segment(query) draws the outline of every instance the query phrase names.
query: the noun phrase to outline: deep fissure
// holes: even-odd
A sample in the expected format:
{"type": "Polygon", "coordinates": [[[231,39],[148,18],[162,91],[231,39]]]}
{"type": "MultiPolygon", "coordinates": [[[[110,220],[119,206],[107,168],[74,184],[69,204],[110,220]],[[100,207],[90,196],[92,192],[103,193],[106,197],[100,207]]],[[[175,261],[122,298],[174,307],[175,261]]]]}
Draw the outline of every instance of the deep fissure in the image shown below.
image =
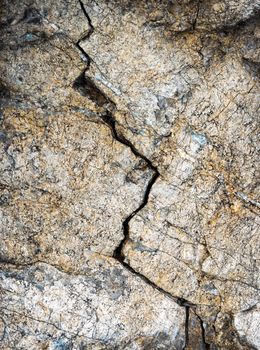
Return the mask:
{"type": "MultiPolygon", "coordinates": [[[[230,279],[229,274],[227,274],[227,278],[220,278],[221,276],[214,277],[214,274],[204,272],[202,263],[210,261],[210,259],[207,259],[212,257],[211,254],[203,255],[202,263],[199,261],[200,266],[198,269],[201,275],[196,276],[199,283],[199,287],[202,291],[206,290],[206,293],[212,293],[214,296],[206,303],[205,300],[209,299],[204,298],[204,293],[201,299],[199,295],[196,299],[190,296],[194,295],[193,292],[196,287],[193,289],[189,284],[189,279],[185,286],[177,283],[178,288],[183,288],[178,292],[178,295],[186,295],[189,300],[193,300],[195,304],[193,304],[187,300],[176,296],[177,293],[174,291],[174,283],[168,278],[166,284],[155,277],[155,274],[152,273],[152,270],[150,269],[151,273],[147,272],[148,270],[146,270],[148,266],[143,259],[141,254],[139,260],[136,264],[131,258],[131,255],[127,253],[129,251],[127,250],[131,242],[134,240],[135,230],[131,228],[134,228],[133,223],[137,223],[138,217],[140,217],[144,211],[150,215],[150,203],[153,201],[154,185],[156,188],[160,180],[159,163],[156,161],[155,163],[152,157],[149,159],[143,154],[143,151],[140,149],[140,153],[138,143],[137,144],[134,138],[126,133],[129,131],[126,125],[119,124],[121,119],[117,118],[116,110],[118,113],[116,104],[110,98],[111,95],[107,93],[107,90],[99,87],[100,86],[90,72],[90,68],[92,69],[95,64],[96,55],[92,54],[84,45],[83,40],[88,40],[94,31],[94,28],[91,21],[91,19],[96,23],[92,17],[92,12],[88,14],[88,5],[85,6],[87,3],[85,0],[78,0],[78,8],[77,11],[81,12],[81,17],[83,16],[83,22],[85,17],[85,22],[84,28],[82,24],[81,28],[86,29],[81,31],[81,34],[76,37],[76,39],[74,37],[70,37],[70,34],[66,34],[70,27],[66,28],[66,33],[63,33],[64,28],[58,28],[58,26],[53,26],[52,30],[49,30],[51,27],[46,28],[42,31],[32,31],[33,36],[37,38],[37,44],[35,45],[35,42],[31,42],[31,45],[36,46],[42,42],[45,44],[48,39],[50,46],[58,49],[68,56],[70,60],[73,60],[73,55],[70,55],[69,50],[66,49],[66,46],[63,45],[60,47],[59,44],[56,46],[56,41],[53,38],[58,40],[60,35],[64,35],[70,43],[73,43],[74,48],[84,63],[83,65],[80,64],[77,67],[84,66],[83,68],[82,74],[74,81],[73,88],[96,104],[94,105],[102,108],[97,108],[98,111],[101,111],[96,113],[92,111],[92,108],[88,109],[88,105],[86,109],[84,109],[81,106],[85,106],[84,102],[79,106],[81,99],[77,99],[77,95],[75,100],[68,99],[71,102],[72,106],[65,106],[71,108],[71,110],[79,111],[80,116],[81,119],[82,115],[88,115],[90,119],[88,120],[96,124],[96,129],[105,124],[108,132],[108,127],[110,129],[112,136],[110,135],[110,141],[114,139],[114,143],[120,142],[125,150],[128,147],[128,151],[136,156],[136,162],[139,161],[139,164],[145,165],[143,166],[141,172],[143,174],[142,186],[138,180],[139,185],[138,200],[135,202],[132,201],[133,209],[125,208],[128,210],[123,218],[121,217],[121,221],[119,222],[119,230],[122,224],[121,237],[115,242],[116,247],[111,251],[109,256],[104,255],[104,259],[109,258],[113,265],[121,266],[123,270],[129,271],[128,275],[131,274],[132,278],[137,279],[137,282],[139,285],[150,286],[150,292],[153,290],[155,292],[158,291],[156,294],[168,298],[171,305],[173,301],[182,307],[182,309],[177,308],[180,316],[179,325],[181,324],[182,329],[182,350],[192,348],[193,340],[200,343],[200,348],[206,350],[211,348],[212,344],[207,343],[216,335],[216,341],[217,343],[223,340],[219,338],[222,337],[223,333],[227,338],[229,337],[239,342],[241,337],[241,345],[244,348],[244,345],[248,350],[247,346],[250,346],[250,349],[257,349],[255,347],[248,345],[246,342],[248,337],[242,335],[238,328],[235,317],[237,312],[240,311],[239,307],[235,308],[234,313],[231,312],[229,313],[225,311],[226,294],[232,298],[232,293],[229,293],[229,285],[227,283],[240,283],[245,285],[245,288],[256,288],[251,284],[239,280],[239,277],[237,281],[236,279],[230,279]],[[217,281],[216,288],[215,285],[212,286],[206,283],[210,282],[214,279],[217,281]],[[227,289],[227,294],[223,288],[224,291],[222,292],[222,289],[217,286],[224,284],[227,289]],[[212,314],[210,316],[207,316],[207,307],[211,313],[210,307],[212,307],[212,314]],[[216,306],[217,312],[213,309],[216,306]],[[149,170],[149,174],[147,175],[147,170],[149,170]],[[93,57],[90,57],[87,52],[93,57]],[[89,26],[87,27],[87,21],[89,26]],[[56,31],[56,27],[59,29],[56,31]],[[225,329],[222,328],[224,325],[225,329]],[[54,35],[52,37],[51,33],[54,35]],[[207,328],[212,326],[212,328],[207,328]],[[217,290],[217,293],[214,292],[217,290]]],[[[25,22],[25,24],[41,24],[46,25],[47,23],[52,25],[51,22],[48,22],[48,18],[46,14],[46,22],[45,22],[45,13],[47,10],[41,11],[31,7],[25,10],[23,18],[18,23],[25,22]]],[[[17,264],[14,258],[9,260],[4,258],[1,261],[2,264],[10,264],[15,266],[15,268],[21,269],[26,266],[32,266],[39,263],[46,263],[63,272],[77,274],[79,273],[72,270],[75,268],[67,271],[64,267],[67,264],[61,264],[62,267],[42,261],[31,261],[30,257],[30,263],[27,264],[17,264]]],[[[258,214],[255,211],[257,206],[256,200],[248,198],[241,191],[241,196],[239,192],[234,192],[232,187],[232,194],[234,193],[234,196],[237,197],[236,199],[237,202],[239,200],[238,209],[247,208],[253,213],[258,214]]],[[[197,11],[192,29],[188,31],[196,31],[196,38],[199,42],[201,38],[200,35],[204,29],[196,28],[197,20],[199,15],[204,16],[204,8],[201,0],[196,0],[198,4],[197,11]],[[200,13],[200,4],[202,4],[201,13],[200,13]]],[[[244,25],[243,22],[239,22],[233,26],[233,23],[231,27],[221,27],[221,29],[212,30],[209,33],[210,36],[212,33],[217,33],[218,35],[226,36],[233,30],[235,33],[236,29],[240,29],[240,27],[244,25]]],[[[197,52],[200,54],[202,59],[207,61],[207,53],[204,53],[203,48],[211,49],[210,45],[202,40],[198,43],[199,48],[197,52]]],[[[4,88],[3,97],[13,97],[15,103],[22,103],[22,107],[27,106],[26,103],[19,99],[18,97],[14,97],[7,93],[8,91],[4,88]]],[[[256,64],[254,60],[251,60],[250,55],[249,55],[249,59],[242,57],[243,64],[252,65],[252,67],[250,66],[255,75],[255,70],[254,64],[256,64]]],[[[103,86],[107,86],[107,89],[114,86],[110,85],[110,78],[107,81],[97,77],[97,80],[104,84],[103,86]]],[[[8,161],[14,169],[13,163],[15,158],[11,154],[7,154],[8,158],[8,161]]],[[[244,109],[244,106],[240,105],[241,99],[244,97],[244,93],[238,94],[239,100],[237,104],[239,106],[239,111],[241,106],[241,109],[244,109]]],[[[43,111],[46,107],[45,102],[43,102],[39,99],[40,102],[37,102],[37,107],[39,105],[42,106],[43,111]]],[[[167,153],[169,149],[171,152],[174,153],[174,148],[169,144],[169,147],[166,148],[165,153],[167,153]]],[[[113,29],[113,21],[115,19],[117,21],[117,18],[113,17],[111,23],[108,24],[112,27],[112,33],[117,31],[113,29]]],[[[187,278],[189,275],[186,275],[186,272],[180,270],[180,275],[187,278]]],[[[4,144],[9,142],[9,138],[6,138],[5,133],[3,137],[4,144]]],[[[243,309],[241,312],[241,314],[251,310],[255,305],[245,310],[243,309]]],[[[236,43],[236,46],[231,46],[232,50],[240,48],[240,45],[236,43]]],[[[169,255],[172,255],[174,257],[175,251],[177,251],[174,248],[172,248],[169,255]]],[[[98,13],[98,21],[101,15],[101,20],[103,21],[103,12],[98,13]]],[[[136,49],[137,46],[134,41],[129,50],[133,48],[136,49]]],[[[213,63],[217,65],[218,57],[212,56],[211,57],[215,58],[213,63]]],[[[106,64],[100,63],[100,69],[106,68],[106,64]]],[[[236,300],[230,300],[230,303],[236,307],[236,300]]],[[[228,210],[232,205],[232,200],[230,199],[228,203],[228,210]]],[[[40,250],[38,251],[39,244],[35,245],[37,247],[37,250],[35,249],[35,253],[38,254],[40,250]]],[[[162,259],[162,268],[165,268],[165,260],[162,259]]],[[[7,202],[5,197],[3,197],[3,204],[6,205],[7,202]]],[[[94,47],[96,47],[99,41],[94,40],[94,47]]],[[[216,247],[216,253],[218,257],[221,255],[216,247]]],[[[30,96],[28,95],[28,99],[30,103],[34,102],[34,99],[29,100],[30,96]]],[[[185,261],[185,259],[181,257],[179,259],[180,262],[185,261]]],[[[215,55],[215,47],[212,48],[213,55],[215,55]]],[[[206,77],[206,83],[212,75],[206,77]]],[[[23,35],[20,37],[21,41],[25,39],[23,35]]],[[[5,337],[5,331],[7,330],[4,328],[3,339],[5,337]]],[[[137,62],[141,68],[143,63],[137,62]]],[[[50,112],[48,108],[46,114],[48,116],[50,112]]],[[[133,127],[132,132],[138,134],[133,127]]],[[[243,288],[241,293],[239,288],[239,297],[243,292],[243,288]]],[[[231,38],[237,38],[237,40],[241,40],[237,37],[230,36],[231,38]]],[[[119,66],[119,69],[116,70],[120,72],[122,67],[119,66]]],[[[223,82],[225,80],[225,71],[223,76],[223,82]]],[[[148,235],[148,238],[150,240],[154,238],[148,235]]],[[[95,36],[99,29],[97,25],[97,31],[94,33],[95,36]]],[[[134,251],[131,248],[129,248],[130,253],[134,251]]],[[[217,56],[219,48],[217,47],[216,56],[217,56]]],[[[66,25],[67,17],[63,23],[66,25]]],[[[106,26],[105,29],[102,28],[102,31],[106,32],[106,26]]],[[[211,105],[211,99],[210,98],[208,104],[211,105]]],[[[233,149],[231,153],[231,158],[233,157],[233,149]]],[[[182,199],[182,196],[185,197],[186,194],[178,197],[182,199]]],[[[31,237],[29,237],[29,243],[31,244],[31,237]]],[[[155,205],[155,209],[158,209],[159,206],[155,205]]],[[[10,24],[14,17],[10,18],[10,24]]],[[[139,78],[142,84],[142,76],[139,78]]],[[[5,148],[7,147],[4,145],[4,151],[7,153],[5,148]]],[[[195,216],[199,211],[195,210],[195,216]]],[[[110,51],[103,49],[109,54],[110,51]]],[[[135,68],[138,73],[139,67],[135,68]]],[[[174,264],[170,265],[169,263],[169,268],[171,266],[174,267],[174,264]]],[[[85,270],[84,275],[89,273],[85,270]]],[[[205,249],[207,250],[207,244],[205,244],[205,249]]],[[[58,59],[60,56],[59,54],[56,55],[58,59]]],[[[248,93],[254,88],[251,87],[248,93]]],[[[197,110],[197,103],[194,108],[197,110]]],[[[197,114],[194,115],[194,118],[197,118],[197,114]]],[[[72,12],[72,17],[76,18],[72,12]]],[[[19,34],[19,28],[18,27],[17,34],[19,34]]],[[[193,63],[189,64],[193,68],[193,63]]],[[[223,249],[223,254],[227,252],[223,249]]],[[[161,45],[165,44],[163,42],[160,42],[161,45]]],[[[215,70],[212,69],[213,73],[215,74],[215,70]]],[[[158,55],[158,59],[160,61],[160,56],[158,55]]],[[[66,73],[66,64],[64,68],[66,73]]],[[[172,179],[169,177],[169,183],[172,179]]],[[[226,189],[223,194],[226,195],[226,189]]],[[[148,302],[150,293],[148,293],[148,302]]],[[[245,35],[249,34],[245,31],[245,35]]],[[[221,77],[220,70],[218,72],[221,77]]],[[[193,254],[198,256],[196,252],[193,254]]],[[[77,64],[77,59],[74,63],[77,64]]],[[[228,220],[225,220],[225,225],[228,220]]],[[[246,271],[249,271],[245,266],[246,271]]],[[[77,21],[77,15],[80,13],[77,13],[76,20],[77,21]]],[[[225,49],[227,47],[223,44],[225,49]]],[[[117,53],[115,49],[115,56],[117,53]]],[[[181,61],[177,59],[176,62],[181,61]]],[[[226,64],[230,61],[224,62],[226,64]]],[[[63,336],[67,338],[66,334],[63,336]]],[[[71,15],[68,20],[71,19],[71,15]]],[[[229,40],[229,37],[225,40],[229,40]]],[[[20,82],[20,76],[18,78],[20,82]]],[[[66,87],[67,87],[67,81],[66,81],[66,87]]],[[[191,93],[193,91],[191,87],[191,93]]],[[[139,128],[139,131],[143,131],[139,128]]],[[[11,128],[11,134],[13,132],[11,128]]],[[[136,169],[132,167],[132,170],[136,169]]],[[[228,174],[230,169],[228,168],[228,174]]],[[[149,217],[146,218],[149,221],[149,217]]],[[[196,241],[194,245],[196,247],[196,241]]],[[[175,259],[178,255],[175,255],[175,259]]],[[[225,263],[225,257],[223,259],[225,263]]],[[[256,266],[252,267],[252,270],[256,266]]],[[[123,49],[123,54],[124,54],[124,49],[123,49]]],[[[101,56],[102,56],[102,51],[101,51],[101,56]]],[[[203,77],[203,72],[202,72],[202,77],[203,77]]],[[[30,89],[30,84],[28,85],[30,89]]],[[[12,88],[10,88],[12,93],[12,88]]],[[[121,92],[119,88],[118,91],[121,92]]],[[[72,94],[74,99],[74,94],[72,94]]],[[[58,100],[57,104],[59,106],[58,100]]],[[[185,103],[186,108],[187,103],[185,103]]],[[[251,123],[251,118],[249,122],[251,123]]],[[[204,233],[202,228],[202,233],[204,233]]],[[[193,263],[190,264],[194,266],[193,263]]],[[[219,41],[222,42],[222,39],[219,41]]],[[[179,56],[182,58],[182,55],[179,56]]],[[[35,56],[36,59],[38,56],[35,56]]],[[[31,105],[28,103],[28,106],[31,105]]],[[[9,125],[6,127],[9,128],[9,125]]],[[[201,214],[204,216],[204,213],[201,214]]],[[[164,235],[164,232],[161,233],[164,235]]],[[[35,234],[32,237],[34,238],[35,234]]],[[[54,111],[56,113],[56,109],[54,111]]]]}
{"type": "Polygon", "coordinates": [[[198,317],[200,324],[201,330],[202,342],[203,346],[203,350],[210,350],[210,344],[206,342],[206,334],[205,329],[202,318],[198,315],[196,313],[197,318],[198,317]]]}
{"type": "Polygon", "coordinates": [[[189,343],[189,322],[190,308],[189,306],[185,306],[185,342],[184,346],[182,350],[185,350],[189,343]]]}
{"type": "MultiPolygon", "coordinates": [[[[139,207],[132,212],[124,221],[122,225],[123,227],[123,238],[114,251],[113,258],[119,262],[122,266],[130,272],[138,277],[148,285],[172,300],[180,306],[185,308],[185,337],[183,350],[186,348],[189,342],[189,316],[190,308],[194,308],[197,306],[183,298],[174,296],[173,295],[157,285],[147,277],[141,273],[137,271],[125,261],[125,256],[123,250],[126,243],[129,239],[129,224],[132,218],[146,206],[149,200],[149,196],[153,186],[160,175],[160,174],[156,166],[154,166],[150,160],[139,152],[132,143],[121,134],[118,133],[116,126],[116,121],[110,110],[106,110],[104,114],[100,115],[101,120],[110,128],[113,138],[119,142],[130,148],[134,155],[144,160],[149,168],[153,170],[153,175],[149,181],[144,193],[143,199],[139,207]]],[[[88,70],[91,63],[91,58],[80,45],[80,42],[89,38],[94,31],[94,28],[90,18],[81,0],[78,0],[82,10],[88,22],[90,29],[86,35],[77,41],[76,46],[84,56],[87,62],[87,66],[81,75],[75,81],[73,87],[79,90],[83,86],[88,87],[84,91],[89,98],[88,89],[90,92],[90,98],[100,105],[97,100],[102,96],[106,102],[112,103],[115,107],[114,103],[98,88],[90,78],[86,77],[86,71],[88,70]],[[91,89],[95,91],[90,91],[91,89]]],[[[205,339],[204,328],[202,328],[202,339],[205,339]]]]}

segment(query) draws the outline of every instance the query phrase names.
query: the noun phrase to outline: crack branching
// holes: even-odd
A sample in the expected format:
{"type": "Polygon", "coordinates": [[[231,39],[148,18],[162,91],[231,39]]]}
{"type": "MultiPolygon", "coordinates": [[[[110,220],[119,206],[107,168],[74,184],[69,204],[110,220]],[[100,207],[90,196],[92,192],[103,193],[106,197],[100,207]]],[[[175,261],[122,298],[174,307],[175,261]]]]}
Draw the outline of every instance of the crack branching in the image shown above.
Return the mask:
{"type": "Polygon", "coordinates": [[[153,171],[153,175],[148,183],[144,193],[143,200],[139,207],[132,212],[123,222],[123,238],[119,244],[114,251],[113,257],[125,268],[133,274],[137,276],[150,286],[172,300],[180,306],[185,307],[186,314],[185,331],[185,345],[188,341],[188,331],[189,309],[190,307],[194,308],[196,305],[190,302],[183,298],[177,297],[168,292],[149,279],[149,278],[133,268],[130,264],[126,262],[124,253],[123,249],[127,242],[130,238],[129,229],[129,224],[133,217],[144,208],[147,204],[149,200],[149,196],[152,188],[155,183],[160,175],[158,168],[154,166],[150,160],[138,151],[132,143],[121,134],[117,132],[116,125],[116,121],[111,113],[106,114],[100,117],[111,129],[113,138],[119,142],[130,148],[133,153],[138,157],[144,160],[149,168],[153,171]]]}
{"type": "Polygon", "coordinates": [[[92,62],[91,58],[80,45],[80,41],[87,39],[93,33],[94,29],[89,16],[81,0],[79,2],[83,12],[86,17],[90,27],[90,29],[88,33],[76,43],[77,48],[81,51],[87,61],[87,67],[80,76],[75,81],[73,87],[77,90],[84,96],[86,96],[97,103],[98,106],[103,106],[106,112],[99,116],[103,122],[111,129],[112,137],[122,144],[130,148],[134,155],[144,160],[149,168],[154,172],[146,187],[141,204],[123,221],[123,238],[119,244],[115,249],[112,257],[119,262],[122,266],[134,275],[140,278],[143,282],[178,304],[180,306],[185,308],[185,340],[183,350],[187,347],[189,340],[189,316],[190,308],[194,308],[197,306],[183,298],[174,296],[170,292],[166,291],[140,272],[135,270],[125,259],[124,248],[130,238],[129,229],[129,222],[147,205],[152,188],[160,175],[157,167],[144,155],[139,152],[136,148],[126,137],[117,131],[117,122],[112,113],[116,108],[116,104],[107,97],[105,93],[100,90],[90,78],[86,76],[86,72],[89,68],[91,62],[92,62]]]}
{"type": "Polygon", "coordinates": [[[101,119],[110,127],[112,134],[113,138],[122,144],[130,148],[132,152],[135,156],[140,158],[144,160],[149,168],[154,172],[146,187],[144,194],[143,199],[139,207],[132,212],[123,222],[123,231],[124,237],[120,243],[117,247],[114,252],[113,257],[122,263],[126,264],[125,261],[125,257],[123,252],[124,244],[128,241],[129,237],[129,224],[131,219],[140,211],[147,205],[152,187],[160,175],[158,169],[154,166],[150,160],[138,151],[132,143],[116,130],[116,121],[110,112],[105,115],[101,116],[101,119]]]}
{"type": "Polygon", "coordinates": [[[201,330],[202,342],[203,350],[210,350],[210,344],[206,342],[206,334],[204,324],[202,318],[197,314],[195,315],[198,317],[200,324],[201,330]]]}

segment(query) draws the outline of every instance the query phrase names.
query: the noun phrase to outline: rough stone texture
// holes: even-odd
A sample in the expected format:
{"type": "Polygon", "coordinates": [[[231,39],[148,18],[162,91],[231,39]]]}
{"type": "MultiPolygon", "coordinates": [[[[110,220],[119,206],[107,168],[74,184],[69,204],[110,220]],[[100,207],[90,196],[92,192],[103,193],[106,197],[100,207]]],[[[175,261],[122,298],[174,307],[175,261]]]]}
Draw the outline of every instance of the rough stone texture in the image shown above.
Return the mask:
{"type": "Polygon", "coordinates": [[[260,33],[258,15],[260,2],[255,0],[219,1],[214,0],[158,1],[97,0],[67,1],[1,1],[0,82],[1,113],[0,148],[0,248],[1,270],[0,297],[0,349],[191,349],[260,349],[259,328],[259,160],[258,139],[259,135],[258,100],[259,45],[260,33]]]}
{"type": "Polygon", "coordinates": [[[3,135],[7,140],[1,152],[1,172],[3,176],[2,186],[1,237],[2,241],[1,254],[4,259],[24,263],[30,262],[33,258],[39,260],[47,258],[60,260],[69,266],[82,268],[82,257],[95,252],[111,256],[122,239],[122,221],[141,203],[144,189],[149,177],[149,172],[143,161],[134,156],[131,150],[112,138],[110,130],[104,125],[97,126],[94,122],[88,122],[85,117],[66,115],[49,116],[45,125],[39,125],[39,116],[28,110],[8,109],[8,117],[4,112],[3,135]]]}
{"type": "Polygon", "coordinates": [[[251,344],[257,348],[259,348],[260,346],[259,325],[259,307],[260,306],[256,305],[254,307],[248,310],[246,310],[237,314],[236,315],[234,320],[235,326],[242,338],[248,339],[248,340],[251,344]]]}
{"type": "Polygon", "coordinates": [[[134,278],[115,261],[108,261],[96,258],[95,265],[86,275],[68,275],[47,264],[38,264],[22,270],[8,269],[1,273],[1,285],[5,292],[2,301],[3,305],[1,317],[2,323],[1,327],[2,345],[4,349],[71,349],[112,349],[116,348],[143,349],[142,344],[149,344],[153,341],[159,341],[163,349],[177,349],[182,347],[184,343],[184,331],[185,311],[143,282],[140,278],[134,278]],[[156,333],[156,339],[152,339],[156,333]]]}

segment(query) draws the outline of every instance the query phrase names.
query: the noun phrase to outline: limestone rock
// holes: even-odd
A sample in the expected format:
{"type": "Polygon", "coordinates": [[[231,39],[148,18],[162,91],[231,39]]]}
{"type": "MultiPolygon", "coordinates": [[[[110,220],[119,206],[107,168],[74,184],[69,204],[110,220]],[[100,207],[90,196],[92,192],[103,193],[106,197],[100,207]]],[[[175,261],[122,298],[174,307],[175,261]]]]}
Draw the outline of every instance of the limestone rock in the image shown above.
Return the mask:
{"type": "Polygon", "coordinates": [[[96,258],[96,268],[84,275],[68,275],[47,264],[39,264],[20,270],[8,268],[1,272],[2,303],[1,312],[1,349],[8,349],[112,349],[143,349],[142,344],[149,344],[158,341],[161,349],[180,349],[184,344],[184,330],[185,314],[184,310],[157,291],[148,286],[141,280],[133,277],[130,273],[125,271],[117,262],[96,258]]]}
{"type": "Polygon", "coordinates": [[[246,310],[236,315],[234,320],[235,326],[237,329],[241,337],[247,339],[250,344],[256,348],[259,348],[260,346],[259,328],[260,324],[259,313],[259,309],[258,305],[254,305],[253,307],[248,310],[246,310]]]}
{"type": "Polygon", "coordinates": [[[53,115],[42,121],[39,114],[10,108],[8,114],[4,114],[3,133],[6,141],[2,142],[1,159],[2,188],[1,225],[2,238],[1,251],[2,259],[25,263],[35,260],[49,259],[56,262],[61,261],[69,267],[81,268],[87,259],[88,254],[97,253],[111,256],[122,239],[122,221],[134,211],[142,202],[144,189],[151,175],[143,161],[134,156],[131,150],[113,139],[109,127],[88,121],[85,116],[67,115],[53,115]]]}
{"type": "Polygon", "coordinates": [[[73,41],[77,41],[86,34],[90,29],[89,23],[87,21],[81,5],[79,1],[67,0],[58,0],[54,2],[47,0],[43,2],[39,0],[34,0],[29,3],[24,0],[11,2],[7,0],[3,0],[1,3],[1,23],[7,30],[10,34],[10,29],[14,29],[16,33],[15,39],[20,43],[25,42],[34,42],[33,33],[52,34],[64,34],[73,41]],[[27,28],[28,32],[31,31],[31,35],[20,36],[19,29],[22,27],[27,28]]]}
{"type": "Polygon", "coordinates": [[[209,0],[207,1],[202,1],[199,6],[197,22],[196,23],[198,28],[204,28],[217,29],[231,27],[236,25],[240,22],[246,21],[248,18],[256,16],[260,8],[260,4],[259,1],[249,0],[233,0],[229,1],[225,0],[209,0]]]}
{"type": "Polygon", "coordinates": [[[1,9],[0,110],[0,231],[1,287],[0,347],[4,349],[129,349],[216,350],[255,349],[260,347],[258,334],[259,322],[259,169],[258,152],[259,120],[258,116],[259,30],[258,14],[260,2],[251,0],[221,1],[210,0],[160,1],[99,0],[19,1],[4,1],[1,9]]]}

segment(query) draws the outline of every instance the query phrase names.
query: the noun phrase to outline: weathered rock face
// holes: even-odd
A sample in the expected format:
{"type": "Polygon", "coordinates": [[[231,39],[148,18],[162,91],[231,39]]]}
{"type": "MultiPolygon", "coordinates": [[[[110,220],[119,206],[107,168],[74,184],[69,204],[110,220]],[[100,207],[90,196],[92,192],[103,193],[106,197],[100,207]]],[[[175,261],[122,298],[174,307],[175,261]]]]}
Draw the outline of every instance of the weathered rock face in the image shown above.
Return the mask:
{"type": "Polygon", "coordinates": [[[113,349],[118,347],[123,349],[128,346],[132,349],[143,349],[142,344],[148,344],[152,343],[151,335],[156,334],[157,341],[162,340],[163,348],[181,348],[184,343],[184,332],[185,312],[176,304],[172,302],[138,278],[134,278],[115,261],[104,260],[96,258],[96,266],[83,275],[69,275],[49,265],[43,264],[36,264],[32,267],[21,270],[7,269],[1,273],[1,284],[5,291],[2,301],[3,307],[1,331],[3,348],[36,349],[113,349]]]}
{"type": "Polygon", "coordinates": [[[260,348],[259,329],[259,218],[258,105],[259,31],[257,15],[260,8],[260,2],[248,0],[232,1],[125,1],[60,0],[54,1],[4,1],[1,5],[1,47],[0,214],[1,309],[0,326],[0,349],[255,349],[260,348]]]}

